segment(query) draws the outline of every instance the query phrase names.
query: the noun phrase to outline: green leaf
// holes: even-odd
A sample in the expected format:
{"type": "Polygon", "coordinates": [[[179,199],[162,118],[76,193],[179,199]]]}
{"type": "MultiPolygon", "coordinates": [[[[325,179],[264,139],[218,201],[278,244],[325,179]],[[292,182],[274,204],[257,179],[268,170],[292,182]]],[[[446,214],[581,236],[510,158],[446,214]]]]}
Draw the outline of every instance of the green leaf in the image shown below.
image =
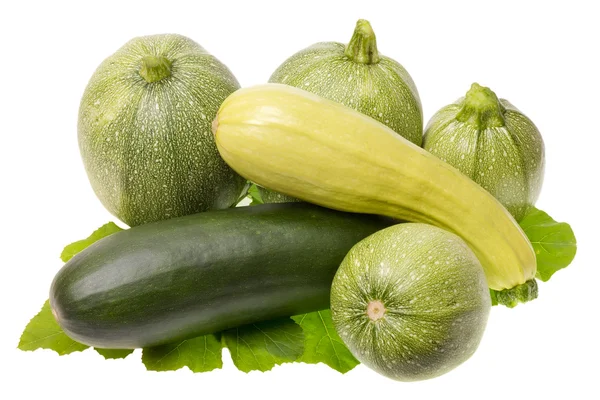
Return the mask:
{"type": "Polygon", "coordinates": [[[135,350],[131,349],[110,349],[98,348],[94,348],[95,351],[101,355],[106,359],[121,359],[125,358],[135,350]]]}
{"type": "Polygon", "coordinates": [[[68,354],[74,352],[84,350],[89,347],[73,340],[66,335],[59,326],[53,315],[48,301],[46,301],[41,310],[37,315],[33,317],[26,327],[20,339],[18,348],[24,351],[32,351],[41,348],[53,350],[60,355],[68,354]]]}
{"type": "Polygon", "coordinates": [[[304,332],[305,338],[304,344],[305,348],[304,353],[297,361],[314,364],[321,362],[342,373],[348,372],[359,364],[338,335],[333,325],[330,310],[324,310],[291,317],[295,322],[301,326],[304,332]]]}
{"type": "Polygon", "coordinates": [[[302,328],[289,318],[263,322],[223,331],[223,341],[230,351],[233,362],[238,369],[244,372],[248,372],[253,370],[266,371],[270,370],[276,365],[297,360],[302,355],[304,336],[302,328]]]}
{"type": "Polygon", "coordinates": [[[555,272],[566,267],[571,263],[575,256],[577,247],[574,233],[569,224],[562,222],[557,222],[544,212],[533,207],[521,221],[520,224],[532,244],[536,254],[537,262],[537,270],[536,277],[545,282],[549,280],[555,272]]]}
{"type": "Polygon", "coordinates": [[[250,204],[250,206],[258,205],[259,204],[263,204],[264,202],[260,193],[257,186],[253,183],[248,190],[248,195],[251,199],[252,200],[250,204]]]}
{"type": "Polygon", "coordinates": [[[88,238],[81,240],[77,241],[66,246],[63,250],[60,256],[63,262],[69,261],[74,255],[83,250],[95,242],[116,232],[124,230],[112,222],[110,222],[95,230],[88,238]]]}
{"type": "Polygon", "coordinates": [[[240,195],[238,198],[230,207],[231,208],[237,207],[239,204],[241,202],[248,197],[248,191],[252,184],[250,181],[246,181],[246,183],[242,190],[240,195]]]}
{"type": "Polygon", "coordinates": [[[211,334],[185,340],[175,343],[142,349],[142,361],[145,365],[147,370],[162,371],[177,370],[184,367],[188,367],[192,372],[207,372],[218,368],[222,368],[222,346],[219,334],[211,334]]]}

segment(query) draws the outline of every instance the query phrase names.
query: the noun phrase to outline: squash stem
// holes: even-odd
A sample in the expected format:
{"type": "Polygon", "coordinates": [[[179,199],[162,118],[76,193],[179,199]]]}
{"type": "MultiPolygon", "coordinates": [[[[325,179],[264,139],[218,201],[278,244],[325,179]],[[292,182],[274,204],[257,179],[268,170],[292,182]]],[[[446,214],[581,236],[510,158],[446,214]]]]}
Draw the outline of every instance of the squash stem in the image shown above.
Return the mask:
{"type": "Polygon", "coordinates": [[[535,277],[523,283],[512,288],[499,291],[494,291],[495,298],[498,303],[510,308],[514,307],[520,303],[524,303],[536,299],[538,296],[538,286],[535,277]]]}
{"type": "Polygon", "coordinates": [[[369,22],[365,20],[361,19],[358,20],[352,37],[345,50],[345,55],[355,62],[365,64],[377,64],[380,60],[379,53],[378,53],[375,34],[369,22]]]}
{"type": "Polygon", "coordinates": [[[171,68],[172,64],[167,58],[160,56],[147,56],[142,59],[141,64],[141,68],[139,74],[149,83],[156,82],[168,77],[171,76],[171,68]]]}
{"type": "Polygon", "coordinates": [[[480,130],[493,127],[501,127],[505,125],[504,115],[505,109],[500,103],[495,93],[491,90],[476,83],[473,83],[470,89],[466,94],[460,110],[456,116],[456,119],[462,122],[468,123],[480,130]]]}

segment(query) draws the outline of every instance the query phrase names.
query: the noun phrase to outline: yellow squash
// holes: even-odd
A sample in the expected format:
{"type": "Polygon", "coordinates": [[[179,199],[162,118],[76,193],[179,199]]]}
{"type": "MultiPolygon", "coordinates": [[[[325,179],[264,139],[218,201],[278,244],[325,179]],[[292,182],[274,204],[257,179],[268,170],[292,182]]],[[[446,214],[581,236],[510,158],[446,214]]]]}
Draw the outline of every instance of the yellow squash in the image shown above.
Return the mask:
{"type": "Polygon", "coordinates": [[[300,89],[280,84],[265,84],[236,91],[224,101],[213,124],[217,147],[224,160],[242,176],[262,186],[309,202],[344,211],[384,215],[410,221],[429,223],[455,233],[465,240],[477,256],[484,268],[489,287],[499,292],[498,301],[511,307],[520,301],[527,301],[538,296],[535,281],[536,261],[534,252],[525,234],[507,210],[487,191],[453,167],[405,139],[381,123],[354,110],[300,89]]]}

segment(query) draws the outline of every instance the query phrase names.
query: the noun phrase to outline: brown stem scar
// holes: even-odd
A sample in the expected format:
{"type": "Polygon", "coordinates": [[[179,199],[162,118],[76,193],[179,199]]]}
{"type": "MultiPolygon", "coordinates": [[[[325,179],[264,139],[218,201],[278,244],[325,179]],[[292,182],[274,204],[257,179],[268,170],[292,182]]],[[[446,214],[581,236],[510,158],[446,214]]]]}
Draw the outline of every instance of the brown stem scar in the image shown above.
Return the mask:
{"type": "Polygon", "coordinates": [[[367,314],[369,318],[373,321],[376,321],[384,317],[385,314],[387,310],[386,309],[383,303],[379,300],[372,300],[368,303],[367,308],[367,314]]]}

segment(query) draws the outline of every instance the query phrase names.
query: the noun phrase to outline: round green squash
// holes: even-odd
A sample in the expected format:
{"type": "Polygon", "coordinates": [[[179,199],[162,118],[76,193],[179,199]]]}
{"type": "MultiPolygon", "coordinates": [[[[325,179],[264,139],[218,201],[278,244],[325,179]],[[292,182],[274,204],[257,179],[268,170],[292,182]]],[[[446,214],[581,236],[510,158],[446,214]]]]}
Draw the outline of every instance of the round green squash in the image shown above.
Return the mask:
{"type": "Polygon", "coordinates": [[[239,88],[239,84],[228,68],[198,44],[184,36],[172,34],[135,37],[101,63],[89,81],[82,98],[79,111],[78,132],[79,146],[84,165],[93,189],[104,206],[113,214],[127,224],[132,226],[213,209],[227,208],[236,201],[245,183],[219,156],[211,130],[211,124],[220,105],[227,96],[239,88]]]}
{"type": "Polygon", "coordinates": [[[382,375],[401,381],[414,381],[432,378],[448,372],[468,359],[477,349],[486,326],[491,305],[491,300],[482,266],[464,241],[454,234],[430,225],[418,223],[403,223],[381,230],[362,240],[348,252],[334,278],[331,293],[331,313],[336,330],[353,355],[364,364],[382,375]]]}
{"type": "MultiPolygon", "coordinates": [[[[422,142],[423,128],[422,108],[418,92],[413,80],[407,71],[399,62],[378,53],[376,37],[368,21],[358,20],[353,35],[348,45],[336,42],[320,42],[298,52],[283,62],[271,76],[268,82],[285,84],[300,88],[345,105],[373,118],[386,125],[408,140],[420,146],[422,142]]],[[[277,194],[273,195],[263,188],[259,188],[264,202],[275,202],[294,201],[293,197],[277,194]]]]}
{"type": "Polygon", "coordinates": [[[499,99],[492,90],[474,83],[465,96],[454,103],[440,109],[430,120],[425,131],[423,147],[430,152],[458,169],[483,187],[501,202],[518,222],[522,219],[530,207],[534,205],[541,191],[545,165],[543,140],[537,128],[531,120],[505,99],[499,99]]]}

